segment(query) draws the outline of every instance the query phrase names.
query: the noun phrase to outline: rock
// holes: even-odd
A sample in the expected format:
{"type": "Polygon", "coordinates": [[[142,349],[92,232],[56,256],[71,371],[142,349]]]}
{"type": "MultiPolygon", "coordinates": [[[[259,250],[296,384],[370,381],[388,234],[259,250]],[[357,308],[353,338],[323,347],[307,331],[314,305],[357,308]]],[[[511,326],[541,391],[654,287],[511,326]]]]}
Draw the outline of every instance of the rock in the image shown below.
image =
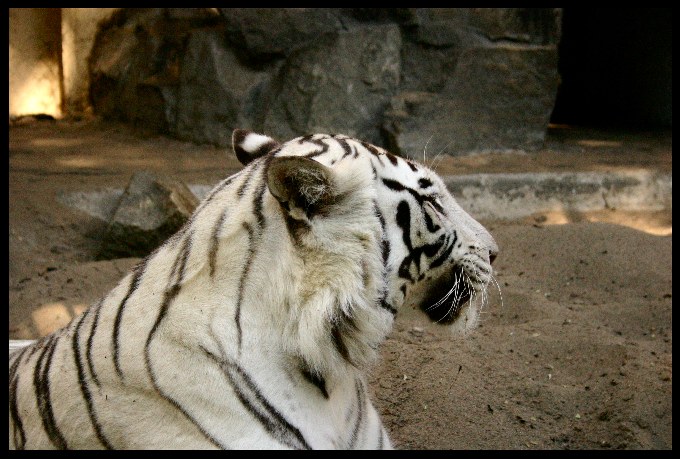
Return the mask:
{"type": "Polygon", "coordinates": [[[430,151],[459,155],[485,151],[534,150],[542,145],[557,89],[557,44],[560,34],[560,9],[492,8],[262,8],[201,8],[189,9],[161,8],[153,9],[122,9],[100,27],[90,60],[91,97],[96,114],[133,123],[136,127],[190,141],[228,147],[233,128],[256,129],[283,140],[314,132],[345,133],[408,155],[421,151],[431,136],[430,151]]]}
{"type": "Polygon", "coordinates": [[[343,28],[338,12],[329,8],[219,8],[226,23],[227,36],[234,45],[238,49],[253,62],[278,58],[286,56],[295,49],[315,41],[322,35],[334,32],[343,28]]]}
{"type": "Polygon", "coordinates": [[[127,185],[104,236],[99,259],[106,259],[128,257],[142,257],[147,255],[178,230],[189,218],[198,204],[198,200],[184,183],[169,177],[160,175],[147,171],[142,171],[134,174],[127,185]]]}
{"type": "Polygon", "coordinates": [[[456,155],[495,151],[523,150],[532,151],[542,147],[554,102],[558,81],[556,48],[551,46],[504,45],[492,47],[470,48],[461,53],[455,69],[439,93],[413,91],[401,93],[392,99],[390,109],[386,112],[384,128],[389,149],[404,156],[421,157],[425,145],[431,157],[441,152],[456,155]]]}
{"type": "Polygon", "coordinates": [[[541,45],[552,44],[557,44],[560,36],[561,10],[552,8],[420,8],[416,10],[417,21],[417,28],[415,34],[416,41],[427,45],[440,47],[458,45],[470,35],[475,35],[491,42],[507,41],[515,43],[537,44],[541,45]]]}
{"type": "Polygon", "coordinates": [[[381,143],[379,127],[383,112],[398,87],[401,68],[400,62],[401,38],[399,27],[393,25],[357,26],[348,31],[321,38],[313,44],[293,52],[272,82],[269,109],[265,116],[263,129],[269,134],[286,139],[313,132],[340,133],[358,137],[370,142],[381,143]]]}
{"type": "Polygon", "coordinates": [[[166,134],[174,133],[178,89],[186,44],[191,31],[208,29],[220,19],[217,13],[204,8],[184,9],[172,9],[152,8],[148,9],[122,9],[101,25],[93,46],[90,58],[90,94],[95,112],[105,117],[129,121],[139,128],[166,134]]]}
{"type": "Polygon", "coordinates": [[[259,95],[268,80],[268,73],[251,70],[242,64],[231,49],[225,46],[224,34],[213,30],[198,30],[190,35],[182,61],[175,109],[171,130],[178,138],[199,143],[207,143],[224,147],[231,146],[231,134],[235,128],[253,128],[253,106],[257,106],[259,95]]]}
{"type": "Polygon", "coordinates": [[[154,74],[159,74],[158,68],[154,69],[153,64],[163,60],[157,51],[161,47],[150,42],[147,30],[162,19],[162,11],[155,9],[142,9],[138,10],[122,9],[101,25],[93,46],[89,60],[90,70],[90,95],[95,112],[105,117],[125,120],[161,132],[167,132],[167,122],[163,117],[162,96],[159,90],[143,81],[154,74]]]}

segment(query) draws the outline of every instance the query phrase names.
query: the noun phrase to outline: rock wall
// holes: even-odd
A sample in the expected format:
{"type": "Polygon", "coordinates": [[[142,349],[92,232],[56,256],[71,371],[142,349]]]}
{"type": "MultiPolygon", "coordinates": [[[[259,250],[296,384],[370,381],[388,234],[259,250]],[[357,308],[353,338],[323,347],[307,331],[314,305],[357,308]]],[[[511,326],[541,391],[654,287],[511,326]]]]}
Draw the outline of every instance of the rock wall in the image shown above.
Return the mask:
{"type": "Polygon", "coordinates": [[[97,28],[97,24],[111,15],[119,8],[61,8],[61,55],[63,70],[63,91],[64,111],[69,115],[77,116],[89,111],[89,74],[87,66],[97,28]]]}
{"type": "Polygon", "coordinates": [[[427,144],[427,153],[459,155],[487,151],[532,150],[542,147],[557,89],[557,45],[560,35],[560,9],[287,9],[166,9],[122,9],[100,26],[90,58],[90,95],[96,113],[134,123],[138,126],[186,140],[228,147],[233,128],[255,129],[284,140],[311,132],[345,133],[384,146],[401,155],[420,157],[427,144]]]}

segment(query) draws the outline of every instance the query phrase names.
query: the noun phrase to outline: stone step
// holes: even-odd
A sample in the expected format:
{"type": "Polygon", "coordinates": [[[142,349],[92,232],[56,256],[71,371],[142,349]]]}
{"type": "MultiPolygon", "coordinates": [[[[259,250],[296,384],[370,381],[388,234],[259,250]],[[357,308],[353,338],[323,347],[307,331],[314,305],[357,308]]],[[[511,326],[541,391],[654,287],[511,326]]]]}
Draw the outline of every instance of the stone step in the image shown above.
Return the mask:
{"type": "MultiPolygon", "coordinates": [[[[535,213],[558,211],[583,212],[611,209],[630,211],[655,211],[672,209],[672,173],[641,169],[636,171],[604,172],[558,172],[474,174],[443,177],[445,183],[461,206],[476,218],[508,220],[518,219],[535,213]]],[[[62,203],[105,221],[109,220],[123,191],[119,187],[90,192],[62,193],[57,198],[62,203]]],[[[188,187],[200,201],[214,186],[193,184],[188,187]]]]}

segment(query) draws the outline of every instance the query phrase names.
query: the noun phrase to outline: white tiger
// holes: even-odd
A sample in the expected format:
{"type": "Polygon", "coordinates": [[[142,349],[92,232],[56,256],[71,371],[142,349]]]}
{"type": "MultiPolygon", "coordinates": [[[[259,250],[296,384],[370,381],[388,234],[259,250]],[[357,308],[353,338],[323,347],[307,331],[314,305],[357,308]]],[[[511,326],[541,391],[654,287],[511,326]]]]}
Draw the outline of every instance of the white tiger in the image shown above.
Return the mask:
{"type": "Polygon", "coordinates": [[[401,308],[418,305],[435,321],[446,322],[462,333],[475,327],[492,274],[491,263],[498,250],[492,236],[457,204],[439,177],[426,167],[359,140],[340,135],[311,134],[281,144],[265,136],[238,129],[233,134],[234,152],[247,167],[219,183],[204,199],[185,226],[132,270],[115,288],[66,327],[9,355],[9,449],[63,448],[152,449],[170,448],[275,449],[392,448],[391,440],[368,396],[366,375],[401,308]]]}

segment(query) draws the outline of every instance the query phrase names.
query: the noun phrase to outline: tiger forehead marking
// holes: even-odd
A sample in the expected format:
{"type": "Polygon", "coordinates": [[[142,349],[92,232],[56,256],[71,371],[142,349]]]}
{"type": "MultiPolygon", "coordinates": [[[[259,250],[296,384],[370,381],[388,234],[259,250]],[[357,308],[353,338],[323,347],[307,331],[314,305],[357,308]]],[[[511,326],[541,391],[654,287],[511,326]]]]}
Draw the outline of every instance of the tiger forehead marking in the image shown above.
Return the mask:
{"type": "Polygon", "coordinates": [[[214,186],[183,228],[141,262],[116,287],[65,328],[10,355],[9,382],[10,448],[197,448],[388,449],[393,447],[367,392],[367,374],[401,307],[418,306],[435,322],[450,324],[452,330],[465,333],[473,328],[486,301],[486,287],[492,279],[491,263],[498,249],[491,235],[459,206],[442,181],[431,169],[363,141],[342,135],[312,134],[281,143],[265,135],[237,129],[233,134],[234,153],[245,168],[214,186]]]}

